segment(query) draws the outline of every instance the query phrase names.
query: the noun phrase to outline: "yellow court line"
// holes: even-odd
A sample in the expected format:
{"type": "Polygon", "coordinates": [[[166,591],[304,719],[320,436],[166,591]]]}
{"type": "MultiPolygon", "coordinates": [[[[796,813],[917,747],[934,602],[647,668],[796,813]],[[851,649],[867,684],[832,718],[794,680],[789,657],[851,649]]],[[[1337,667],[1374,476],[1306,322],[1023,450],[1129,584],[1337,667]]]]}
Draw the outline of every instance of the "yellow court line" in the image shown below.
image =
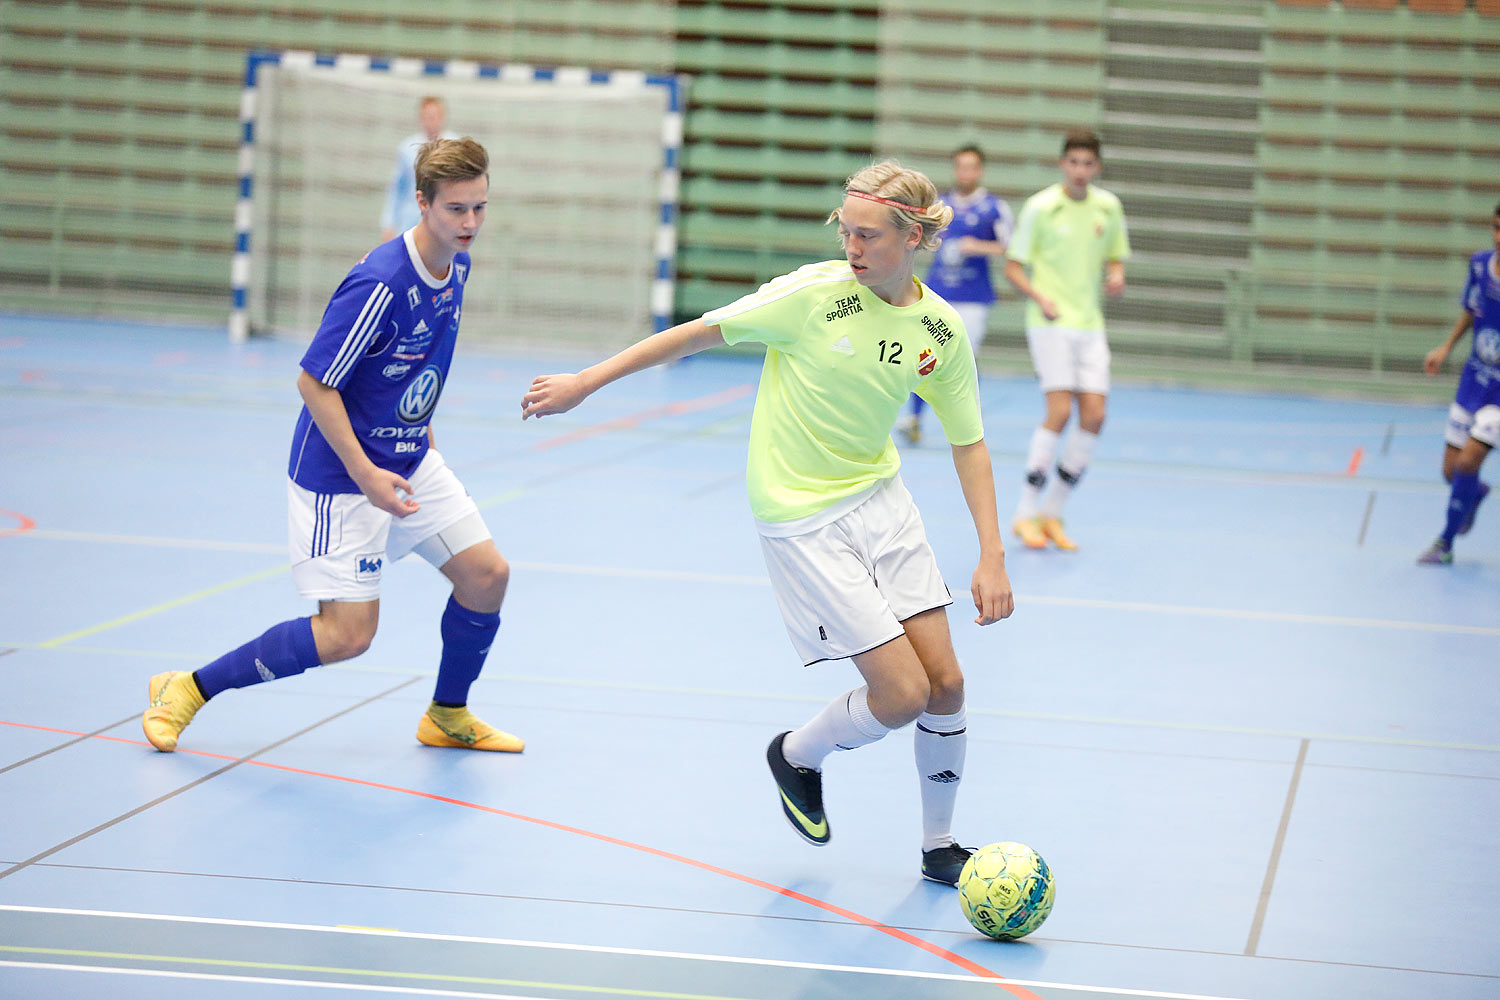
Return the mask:
{"type": "Polygon", "coordinates": [[[433,973],[422,973],[211,958],[6,945],[0,944],[0,952],[82,958],[91,958],[237,968],[260,971],[295,972],[445,983],[513,987],[656,998],[663,1000],[747,1000],[723,995],[678,993],[611,986],[595,986],[433,973]]]}
{"type": "Polygon", "coordinates": [[[101,623],[77,630],[37,644],[33,648],[54,648],[80,638],[143,619],[162,612],[243,586],[262,581],[289,571],[290,567],[289,563],[222,583],[101,623]]]}

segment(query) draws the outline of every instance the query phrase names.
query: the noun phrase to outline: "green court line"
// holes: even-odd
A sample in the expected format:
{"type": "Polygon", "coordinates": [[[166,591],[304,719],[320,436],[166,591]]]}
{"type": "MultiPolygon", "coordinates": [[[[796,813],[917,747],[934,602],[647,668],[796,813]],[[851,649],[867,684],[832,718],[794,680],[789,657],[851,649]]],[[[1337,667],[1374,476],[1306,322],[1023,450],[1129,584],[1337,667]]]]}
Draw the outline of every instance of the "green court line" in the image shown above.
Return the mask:
{"type": "Polygon", "coordinates": [[[37,644],[33,648],[48,649],[60,646],[77,639],[141,620],[156,614],[246,585],[266,580],[291,570],[288,563],[206,588],[105,622],[77,630],[37,644]]]}
{"type": "Polygon", "coordinates": [[[663,1000],[749,1000],[747,998],[705,994],[693,994],[626,988],[543,982],[435,973],[422,973],[210,958],[7,945],[0,944],[0,952],[78,958],[90,958],[200,966],[212,966],[260,971],[312,973],[326,975],[356,976],[367,978],[554,990],[558,991],[656,998],[663,1000]]]}

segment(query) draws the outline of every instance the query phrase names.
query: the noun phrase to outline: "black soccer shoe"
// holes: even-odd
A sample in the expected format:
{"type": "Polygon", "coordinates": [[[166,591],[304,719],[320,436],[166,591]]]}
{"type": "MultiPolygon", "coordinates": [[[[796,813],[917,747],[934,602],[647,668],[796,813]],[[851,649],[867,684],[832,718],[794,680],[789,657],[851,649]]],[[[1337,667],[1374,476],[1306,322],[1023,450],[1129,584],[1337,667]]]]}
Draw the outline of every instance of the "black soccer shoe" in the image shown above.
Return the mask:
{"type": "Polygon", "coordinates": [[[925,879],[956,886],[963,867],[973,853],[971,849],[954,844],[923,852],[921,872],[925,879]]]}
{"type": "Polygon", "coordinates": [[[772,740],[767,749],[767,762],[779,790],[783,813],[794,830],[807,841],[817,846],[825,845],[830,839],[829,825],[823,811],[820,772],[807,768],[795,767],[786,761],[783,751],[783,742],[789,732],[783,732],[772,740]]]}

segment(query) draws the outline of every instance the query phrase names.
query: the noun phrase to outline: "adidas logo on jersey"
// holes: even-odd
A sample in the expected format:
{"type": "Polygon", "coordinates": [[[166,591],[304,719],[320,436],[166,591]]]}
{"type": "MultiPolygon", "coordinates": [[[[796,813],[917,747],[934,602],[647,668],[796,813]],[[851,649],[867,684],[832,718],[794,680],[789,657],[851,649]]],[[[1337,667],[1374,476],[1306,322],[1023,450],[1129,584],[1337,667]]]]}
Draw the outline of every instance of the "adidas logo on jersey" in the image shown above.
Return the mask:
{"type": "Polygon", "coordinates": [[[419,319],[417,324],[410,336],[417,336],[427,332],[429,328],[423,319],[419,319]]]}
{"type": "Polygon", "coordinates": [[[830,350],[852,356],[855,352],[846,335],[831,345],[830,350]]]}

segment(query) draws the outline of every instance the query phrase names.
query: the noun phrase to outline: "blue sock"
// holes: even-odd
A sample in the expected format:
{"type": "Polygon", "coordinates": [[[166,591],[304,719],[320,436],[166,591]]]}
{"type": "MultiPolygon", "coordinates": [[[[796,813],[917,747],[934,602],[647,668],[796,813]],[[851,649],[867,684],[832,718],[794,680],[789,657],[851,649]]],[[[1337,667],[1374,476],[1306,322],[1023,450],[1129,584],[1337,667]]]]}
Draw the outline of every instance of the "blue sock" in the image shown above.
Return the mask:
{"type": "Polygon", "coordinates": [[[1453,540],[1479,500],[1481,486],[1478,473],[1463,473],[1455,471],[1452,482],[1445,529],[1441,537],[1446,546],[1451,547],[1453,540]]]}
{"type": "Polygon", "coordinates": [[[314,640],[310,618],[305,617],[279,623],[258,637],[196,671],[194,677],[205,698],[211,698],[228,688],[241,688],[287,676],[293,676],[320,664],[314,640]]]}
{"type": "Polygon", "coordinates": [[[483,613],[472,611],[460,605],[451,595],[441,619],[443,647],[433,701],[446,705],[466,705],[470,687],[479,675],[500,623],[500,612],[483,613]]]}
{"type": "Polygon", "coordinates": [[[911,412],[914,417],[920,417],[925,407],[925,402],[921,397],[914,393],[910,395],[911,412]]]}

